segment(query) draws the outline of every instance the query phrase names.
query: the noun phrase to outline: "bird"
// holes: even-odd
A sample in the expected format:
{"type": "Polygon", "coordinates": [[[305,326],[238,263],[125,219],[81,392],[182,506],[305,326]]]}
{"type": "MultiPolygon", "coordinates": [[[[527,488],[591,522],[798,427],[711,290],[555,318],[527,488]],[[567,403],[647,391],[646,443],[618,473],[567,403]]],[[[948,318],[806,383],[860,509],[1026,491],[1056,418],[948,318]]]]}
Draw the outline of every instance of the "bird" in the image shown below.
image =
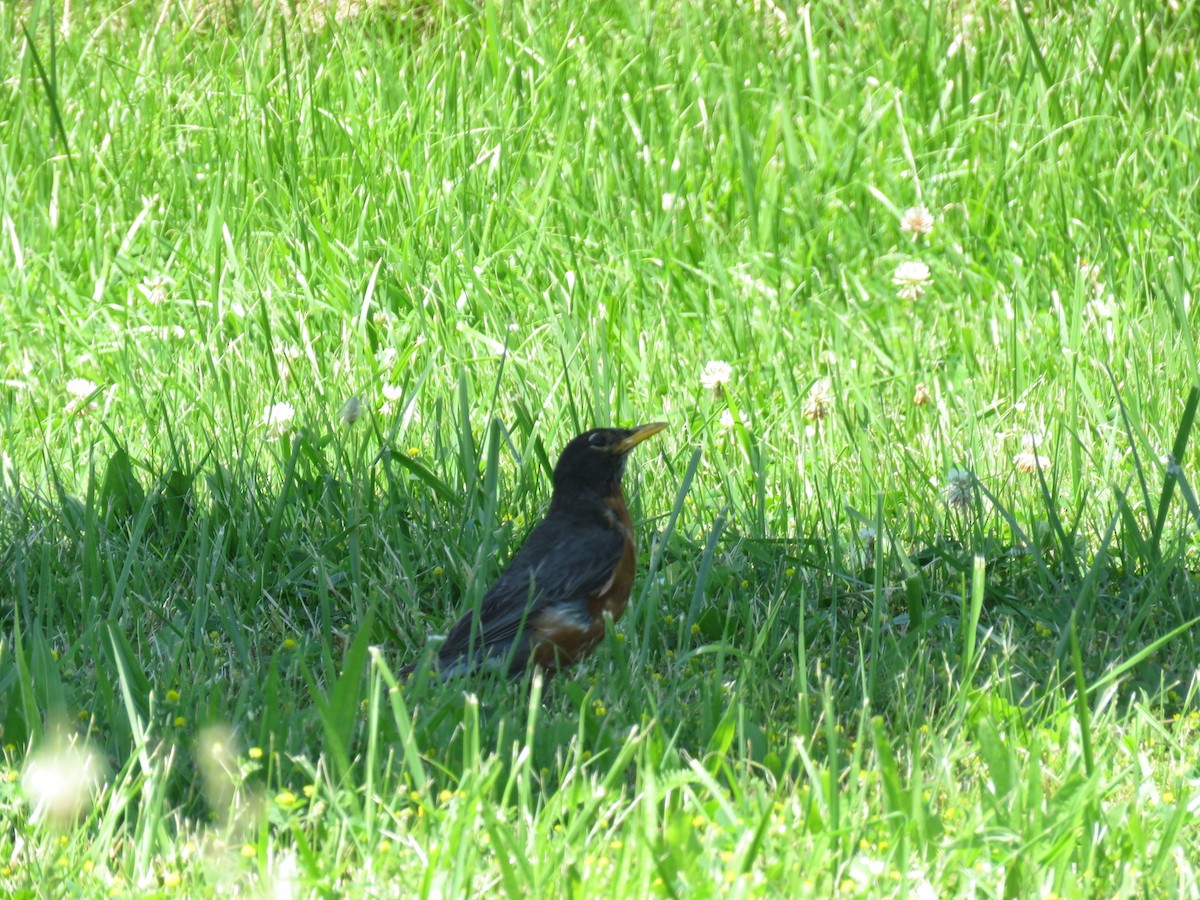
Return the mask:
{"type": "Polygon", "coordinates": [[[604,638],[606,615],[618,621],[627,608],[635,575],[636,547],[633,525],[620,484],[631,450],[668,426],[661,421],[630,428],[594,428],[575,437],[564,448],[553,470],[551,499],[546,513],[476,608],[467,611],[455,622],[437,652],[435,667],[441,680],[486,668],[517,678],[531,666],[539,667],[548,678],[589,656],[604,638]]]}

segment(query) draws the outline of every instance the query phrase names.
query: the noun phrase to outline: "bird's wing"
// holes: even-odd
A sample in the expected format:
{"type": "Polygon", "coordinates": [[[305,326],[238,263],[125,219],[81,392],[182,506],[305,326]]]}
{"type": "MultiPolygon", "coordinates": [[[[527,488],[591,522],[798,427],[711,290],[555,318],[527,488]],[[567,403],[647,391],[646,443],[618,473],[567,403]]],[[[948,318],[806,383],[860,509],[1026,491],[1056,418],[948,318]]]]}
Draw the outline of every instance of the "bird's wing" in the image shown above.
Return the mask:
{"type": "Polygon", "coordinates": [[[604,587],[611,578],[624,550],[624,537],[621,530],[599,522],[583,530],[576,524],[568,531],[549,521],[545,521],[536,528],[503,574],[483,598],[477,618],[473,609],[456,622],[439,651],[443,664],[458,661],[473,648],[476,659],[507,652],[513,641],[533,614],[547,606],[576,600],[583,601],[604,587]]]}

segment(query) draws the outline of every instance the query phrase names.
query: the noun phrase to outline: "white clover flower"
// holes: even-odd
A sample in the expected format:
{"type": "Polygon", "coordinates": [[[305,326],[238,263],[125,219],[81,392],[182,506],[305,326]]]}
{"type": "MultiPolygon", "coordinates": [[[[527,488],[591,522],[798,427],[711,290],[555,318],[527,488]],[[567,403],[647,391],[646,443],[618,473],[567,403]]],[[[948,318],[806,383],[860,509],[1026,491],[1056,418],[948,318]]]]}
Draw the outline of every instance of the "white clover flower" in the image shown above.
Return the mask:
{"type": "Polygon", "coordinates": [[[1094,299],[1088,302],[1086,311],[1090,318],[1097,321],[1103,321],[1111,319],[1116,315],[1117,310],[1115,302],[1111,295],[1107,299],[1099,298],[1094,299]]]}
{"type": "Polygon", "coordinates": [[[159,273],[145,278],[138,284],[137,289],[150,305],[161,305],[167,301],[167,288],[170,282],[165,275],[159,273]]]}
{"type": "Polygon", "coordinates": [[[292,376],[291,364],[302,356],[302,350],[297,346],[291,343],[277,342],[273,346],[273,352],[280,380],[286,383],[290,381],[292,376]]]}
{"type": "Polygon", "coordinates": [[[725,433],[731,430],[736,426],[745,426],[745,418],[740,412],[735,416],[731,410],[727,408],[720,414],[718,421],[721,433],[725,433]]]}
{"type": "Polygon", "coordinates": [[[389,416],[395,413],[398,403],[404,395],[404,390],[402,386],[384,382],[381,389],[384,398],[384,402],[380,408],[381,415],[389,416]]]}
{"type": "Polygon", "coordinates": [[[931,280],[931,274],[928,266],[922,262],[915,260],[911,260],[901,263],[895,270],[893,276],[893,283],[898,289],[898,297],[911,301],[919,299],[923,295],[931,280]]]}
{"type": "Polygon", "coordinates": [[[1045,471],[1049,469],[1051,464],[1049,459],[1034,452],[1023,451],[1014,456],[1013,461],[1018,471],[1024,474],[1032,474],[1040,470],[1045,471]]]}
{"type": "Polygon", "coordinates": [[[96,392],[98,388],[97,384],[90,380],[83,378],[74,378],[67,381],[65,387],[67,393],[77,400],[82,400],[86,399],[96,392]]]}
{"type": "Polygon", "coordinates": [[[1051,465],[1050,459],[1037,452],[1044,442],[1044,436],[1028,433],[1022,436],[1022,451],[1014,456],[1013,462],[1020,473],[1031,474],[1049,469],[1051,465]]]}
{"type": "Polygon", "coordinates": [[[66,413],[73,414],[82,409],[94,406],[89,400],[98,390],[98,385],[89,379],[81,378],[73,378],[66,382],[65,388],[69,398],[65,408],[66,413]]]}
{"type": "Polygon", "coordinates": [[[278,436],[286,432],[295,414],[294,406],[287,402],[281,402],[265,407],[262,423],[272,435],[278,436]]]}
{"type": "Polygon", "coordinates": [[[700,377],[701,386],[706,390],[716,390],[729,383],[732,377],[732,368],[727,362],[720,360],[710,360],[706,365],[700,377]]]}
{"type": "Polygon", "coordinates": [[[1101,279],[1101,268],[1099,264],[1091,263],[1082,258],[1077,258],[1076,262],[1081,276],[1091,289],[1094,298],[1102,298],[1106,290],[1106,285],[1101,279]]]}
{"type": "Polygon", "coordinates": [[[910,208],[905,211],[901,219],[901,231],[911,235],[914,242],[922,235],[928,235],[933,231],[934,219],[929,210],[923,204],[910,208]]]}

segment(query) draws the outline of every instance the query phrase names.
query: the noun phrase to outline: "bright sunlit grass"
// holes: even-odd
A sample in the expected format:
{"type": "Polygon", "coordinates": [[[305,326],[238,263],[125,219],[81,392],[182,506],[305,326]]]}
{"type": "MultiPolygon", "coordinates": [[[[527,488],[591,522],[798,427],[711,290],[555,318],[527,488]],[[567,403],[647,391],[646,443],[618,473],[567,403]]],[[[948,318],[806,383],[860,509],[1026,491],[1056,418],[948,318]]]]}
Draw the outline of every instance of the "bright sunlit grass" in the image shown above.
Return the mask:
{"type": "Polygon", "coordinates": [[[0,671],[0,891],[6,895],[717,896],[1195,896],[1200,893],[1197,500],[1192,471],[1200,217],[1200,7],[1190,2],[848,4],[185,3],[6,3],[0,12],[0,671]],[[435,683],[396,674],[484,590],[545,509],[549,467],[569,437],[589,426],[669,420],[625,476],[642,552],[631,611],[572,678],[435,683]]]}

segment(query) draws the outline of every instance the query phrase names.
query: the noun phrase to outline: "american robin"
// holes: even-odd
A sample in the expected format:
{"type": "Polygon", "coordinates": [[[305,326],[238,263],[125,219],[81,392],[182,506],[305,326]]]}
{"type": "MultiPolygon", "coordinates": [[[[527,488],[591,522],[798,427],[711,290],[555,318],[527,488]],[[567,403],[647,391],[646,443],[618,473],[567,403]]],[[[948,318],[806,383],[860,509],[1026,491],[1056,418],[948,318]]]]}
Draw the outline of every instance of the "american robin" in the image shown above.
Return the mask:
{"type": "Polygon", "coordinates": [[[533,663],[551,674],[586,657],[599,645],[605,632],[604,613],[619,620],[628,604],[637,562],[633,526],[621,488],[621,480],[628,456],[633,447],[665,428],[667,423],[657,422],[629,429],[603,428],[585,432],[569,442],[556,463],[549,509],[494,585],[487,591],[478,609],[466,612],[454,625],[437,653],[437,667],[443,678],[483,668],[498,669],[517,676],[533,663]]]}

